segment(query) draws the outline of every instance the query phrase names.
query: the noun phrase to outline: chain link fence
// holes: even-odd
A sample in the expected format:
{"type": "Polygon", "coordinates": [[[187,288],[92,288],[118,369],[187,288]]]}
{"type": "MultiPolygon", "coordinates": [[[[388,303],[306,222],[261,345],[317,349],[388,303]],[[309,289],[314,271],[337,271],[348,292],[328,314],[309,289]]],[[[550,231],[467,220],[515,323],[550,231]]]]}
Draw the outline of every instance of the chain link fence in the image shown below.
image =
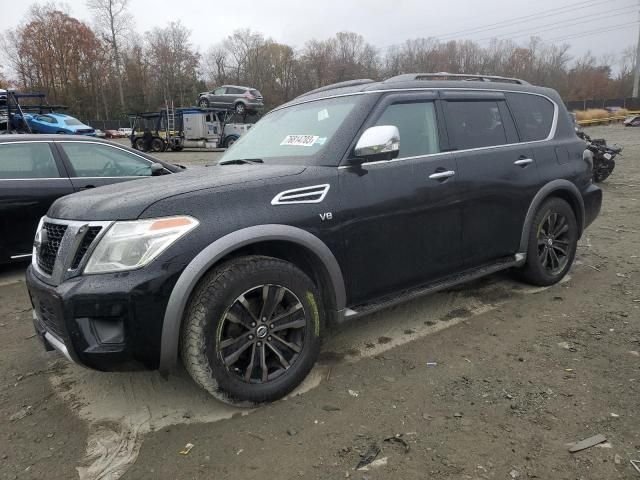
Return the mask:
{"type": "Polygon", "coordinates": [[[131,127],[129,119],[116,119],[114,120],[88,120],[82,123],[85,123],[96,129],[105,130],[116,130],[119,128],[129,128],[131,127]]]}
{"type": "Polygon", "coordinates": [[[574,101],[565,102],[568,109],[570,111],[593,109],[604,109],[612,107],[618,107],[630,110],[640,110],[640,98],[632,98],[628,98],[606,99],[574,101]]]}

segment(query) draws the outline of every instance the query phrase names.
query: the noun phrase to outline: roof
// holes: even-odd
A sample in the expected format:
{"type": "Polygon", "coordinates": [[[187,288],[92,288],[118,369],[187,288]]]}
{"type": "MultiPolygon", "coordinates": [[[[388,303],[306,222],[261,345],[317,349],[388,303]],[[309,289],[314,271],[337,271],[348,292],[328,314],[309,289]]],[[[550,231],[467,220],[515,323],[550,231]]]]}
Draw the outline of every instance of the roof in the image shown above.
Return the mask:
{"type": "Polygon", "coordinates": [[[555,91],[548,88],[530,85],[527,81],[514,78],[473,74],[451,74],[444,72],[438,73],[416,73],[399,75],[382,81],[376,81],[369,79],[352,80],[322,87],[304,94],[285,104],[286,106],[318,99],[340,95],[345,95],[374,92],[386,92],[396,90],[427,90],[460,89],[499,91],[518,91],[543,94],[551,97],[557,102],[561,101],[555,91]]]}
{"type": "Polygon", "coordinates": [[[168,169],[173,172],[181,171],[183,168],[177,165],[159,159],[145,152],[138,151],[120,143],[114,142],[96,137],[91,136],[77,135],[47,134],[0,134],[0,144],[4,143],[23,142],[49,142],[62,141],[85,142],[105,144],[112,145],[136,154],[152,162],[160,163],[168,169]]]}
{"type": "MultiPolygon", "coordinates": [[[[0,143],[22,141],[20,142],[31,141],[54,141],[61,140],[86,141],[113,144],[115,142],[110,142],[93,136],[77,135],[51,134],[0,134],[0,143]]],[[[117,144],[119,146],[123,145],[117,144]]]]}

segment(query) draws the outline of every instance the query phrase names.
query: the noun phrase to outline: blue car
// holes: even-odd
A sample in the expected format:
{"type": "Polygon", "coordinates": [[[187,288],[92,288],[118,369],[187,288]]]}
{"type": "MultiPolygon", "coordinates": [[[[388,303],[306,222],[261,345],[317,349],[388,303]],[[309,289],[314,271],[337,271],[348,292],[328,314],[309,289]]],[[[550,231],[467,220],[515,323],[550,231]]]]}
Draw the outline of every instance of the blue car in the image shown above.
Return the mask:
{"type": "Polygon", "coordinates": [[[84,124],[75,118],[65,114],[57,113],[48,113],[44,114],[25,114],[24,119],[34,133],[51,134],[74,134],[92,136],[96,135],[95,129],[89,126],[84,124]]]}

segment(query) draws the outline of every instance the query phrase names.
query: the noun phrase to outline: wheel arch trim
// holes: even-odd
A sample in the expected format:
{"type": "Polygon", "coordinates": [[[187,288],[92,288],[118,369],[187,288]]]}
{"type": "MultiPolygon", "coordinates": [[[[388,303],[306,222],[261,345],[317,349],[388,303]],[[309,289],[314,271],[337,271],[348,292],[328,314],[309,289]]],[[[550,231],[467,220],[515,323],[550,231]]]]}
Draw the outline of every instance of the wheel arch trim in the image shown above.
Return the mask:
{"type": "Polygon", "coordinates": [[[576,186],[570,181],[563,179],[556,179],[544,185],[535,195],[530,205],[526,215],[521,237],[519,248],[519,252],[526,254],[528,247],[529,234],[536,213],[541,204],[548,198],[554,196],[554,193],[562,192],[571,196],[575,202],[575,205],[571,205],[572,208],[576,207],[576,218],[579,229],[579,237],[581,236],[584,226],[585,212],[584,201],[580,192],[576,186]]]}
{"type": "Polygon", "coordinates": [[[267,224],[244,228],[228,234],[213,242],[199,253],[187,266],[183,271],[172,290],[165,312],[161,338],[159,366],[159,371],[168,371],[177,364],[180,333],[183,318],[187,303],[194,288],[205,273],[216,263],[227,255],[243,247],[253,244],[269,241],[288,241],[299,245],[307,249],[315,255],[325,267],[331,282],[337,310],[341,311],[345,308],[346,300],[346,291],[341,269],[334,255],[324,242],[314,235],[302,229],[292,226],[277,224],[267,224]]]}

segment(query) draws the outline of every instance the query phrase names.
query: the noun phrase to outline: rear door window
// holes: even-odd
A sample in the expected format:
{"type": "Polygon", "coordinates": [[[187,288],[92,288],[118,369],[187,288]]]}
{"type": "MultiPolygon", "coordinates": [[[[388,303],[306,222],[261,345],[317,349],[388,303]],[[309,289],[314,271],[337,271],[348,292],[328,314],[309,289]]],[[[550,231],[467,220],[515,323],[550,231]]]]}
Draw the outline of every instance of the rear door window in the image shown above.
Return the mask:
{"type": "Polygon", "coordinates": [[[438,125],[433,101],[426,101],[422,102],[396,103],[388,106],[375,123],[376,126],[389,125],[396,126],[400,134],[400,150],[398,158],[404,158],[434,154],[440,151],[438,135],[438,125]]]}
{"type": "Polygon", "coordinates": [[[554,105],[547,99],[541,96],[537,95],[514,93],[509,93],[507,97],[510,108],[514,116],[519,132],[522,141],[536,141],[546,139],[549,135],[552,128],[555,111],[554,105]]]}
{"type": "Polygon", "coordinates": [[[44,143],[6,144],[0,145],[0,179],[29,179],[60,178],[60,174],[50,147],[48,143],[44,143]]]}
{"type": "Polygon", "coordinates": [[[511,137],[515,129],[513,121],[507,111],[505,102],[501,100],[466,100],[462,101],[452,100],[446,102],[447,127],[454,144],[459,150],[497,146],[512,143],[511,137]]]}

